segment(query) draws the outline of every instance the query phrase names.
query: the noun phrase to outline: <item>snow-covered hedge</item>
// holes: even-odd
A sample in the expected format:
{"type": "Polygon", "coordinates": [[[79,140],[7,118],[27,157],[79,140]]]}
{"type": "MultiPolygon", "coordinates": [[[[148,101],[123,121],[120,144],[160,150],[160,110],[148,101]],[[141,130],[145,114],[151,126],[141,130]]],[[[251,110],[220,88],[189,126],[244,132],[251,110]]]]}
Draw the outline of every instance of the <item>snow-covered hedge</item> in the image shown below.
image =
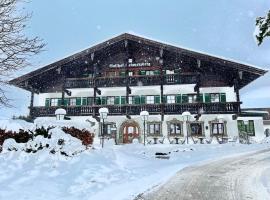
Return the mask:
{"type": "Polygon", "coordinates": [[[78,139],[68,134],[67,134],[60,129],[58,128],[53,128],[48,131],[48,134],[34,136],[33,139],[32,139],[25,143],[18,143],[12,138],[6,139],[3,144],[3,148],[2,152],[5,153],[12,151],[20,151],[28,153],[35,153],[42,150],[45,150],[52,154],[58,154],[66,156],[73,156],[83,151],[87,148],[86,146],[82,145],[82,142],[78,139]]]}
{"type": "Polygon", "coordinates": [[[0,153],[3,148],[3,152],[12,151],[22,151],[28,153],[35,153],[40,150],[47,149],[51,154],[59,153],[66,156],[71,156],[76,154],[84,150],[90,146],[93,142],[94,134],[90,130],[92,129],[78,129],[80,128],[89,126],[89,124],[85,124],[73,122],[62,122],[46,120],[45,121],[41,120],[34,124],[33,123],[23,122],[20,120],[12,120],[8,121],[4,121],[8,124],[3,123],[3,120],[0,124],[0,153]],[[14,126],[10,126],[11,123],[14,126]],[[72,126],[74,124],[76,128],[72,126]]]}

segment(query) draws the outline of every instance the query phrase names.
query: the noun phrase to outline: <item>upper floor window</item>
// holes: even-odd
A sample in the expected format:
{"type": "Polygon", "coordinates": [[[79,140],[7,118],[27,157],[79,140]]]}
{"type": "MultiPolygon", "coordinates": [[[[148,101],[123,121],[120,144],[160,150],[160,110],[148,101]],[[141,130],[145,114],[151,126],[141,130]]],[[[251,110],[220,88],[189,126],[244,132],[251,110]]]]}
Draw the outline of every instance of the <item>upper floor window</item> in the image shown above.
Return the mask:
{"type": "Polygon", "coordinates": [[[149,104],[154,104],[155,103],[154,98],[154,96],[147,96],[146,99],[146,103],[149,104]]]}
{"type": "Polygon", "coordinates": [[[189,94],[188,97],[188,103],[196,103],[197,101],[197,95],[195,94],[189,94]]]}
{"type": "Polygon", "coordinates": [[[128,99],[129,97],[129,102],[127,103],[131,104],[135,104],[134,100],[134,96],[129,96],[128,99]]]}
{"type": "Polygon", "coordinates": [[[114,105],[115,101],[114,103],[115,99],[114,97],[107,97],[107,105],[114,105]]]}
{"type": "Polygon", "coordinates": [[[167,103],[175,103],[176,101],[175,100],[175,96],[173,95],[169,95],[165,98],[167,98],[167,103]]]}
{"type": "Polygon", "coordinates": [[[72,106],[76,106],[76,98],[70,98],[69,105],[72,106]]]}
{"type": "Polygon", "coordinates": [[[154,71],[146,71],[146,75],[154,75],[154,71]]]}
{"type": "Polygon", "coordinates": [[[214,94],[210,94],[210,101],[214,103],[215,102],[220,102],[220,97],[219,93],[212,93],[214,94]]]}
{"type": "Polygon", "coordinates": [[[174,74],[176,72],[173,70],[166,70],[166,74],[174,74]]]}
{"type": "Polygon", "coordinates": [[[129,71],[128,74],[129,76],[133,76],[134,74],[134,72],[133,71],[129,71]]]}
{"type": "Polygon", "coordinates": [[[51,100],[51,106],[58,106],[58,99],[54,98],[52,99],[51,100]]]}

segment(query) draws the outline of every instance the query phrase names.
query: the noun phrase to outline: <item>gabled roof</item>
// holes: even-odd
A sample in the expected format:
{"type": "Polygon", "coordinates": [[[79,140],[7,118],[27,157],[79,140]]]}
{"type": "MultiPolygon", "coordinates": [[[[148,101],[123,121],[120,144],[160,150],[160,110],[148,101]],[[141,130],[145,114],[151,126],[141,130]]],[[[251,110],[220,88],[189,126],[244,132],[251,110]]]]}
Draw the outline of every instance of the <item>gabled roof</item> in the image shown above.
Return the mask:
{"type": "Polygon", "coordinates": [[[62,59],[58,61],[31,72],[22,76],[9,81],[9,83],[15,85],[19,86],[22,82],[26,81],[31,78],[39,75],[45,72],[53,69],[57,69],[58,67],[62,66],[67,63],[103,49],[118,42],[125,40],[129,40],[148,45],[166,50],[184,55],[195,57],[201,60],[205,60],[219,64],[225,65],[248,73],[253,74],[256,76],[253,80],[249,81],[250,82],[263,75],[268,71],[263,69],[258,68],[258,67],[224,58],[188,49],[157,41],[143,37],[128,33],[124,33],[120,35],[106,41],[93,46],[89,48],[62,59]]]}

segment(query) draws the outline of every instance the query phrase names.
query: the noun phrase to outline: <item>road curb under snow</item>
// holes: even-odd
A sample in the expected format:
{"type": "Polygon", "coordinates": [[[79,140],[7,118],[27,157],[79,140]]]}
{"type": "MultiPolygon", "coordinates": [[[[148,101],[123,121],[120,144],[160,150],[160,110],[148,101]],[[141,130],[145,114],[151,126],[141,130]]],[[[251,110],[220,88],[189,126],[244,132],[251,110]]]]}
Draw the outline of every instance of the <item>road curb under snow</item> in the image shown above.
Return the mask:
{"type": "Polygon", "coordinates": [[[194,200],[208,199],[215,200],[215,199],[222,200],[240,200],[244,199],[263,200],[268,200],[270,195],[270,178],[269,174],[270,168],[270,148],[267,149],[243,154],[219,160],[216,160],[207,164],[203,164],[187,167],[180,171],[167,182],[165,184],[155,188],[148,192],[139,195],[134,199],[139,200],[174,200],[178,199],[194,200]]]}

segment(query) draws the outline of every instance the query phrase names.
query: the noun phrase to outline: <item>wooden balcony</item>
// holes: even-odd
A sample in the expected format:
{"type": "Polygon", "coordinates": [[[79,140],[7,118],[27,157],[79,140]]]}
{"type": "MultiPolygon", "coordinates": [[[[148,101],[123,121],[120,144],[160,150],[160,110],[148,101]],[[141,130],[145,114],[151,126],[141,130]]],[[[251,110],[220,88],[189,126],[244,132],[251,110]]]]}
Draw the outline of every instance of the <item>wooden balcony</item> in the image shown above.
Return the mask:
{"type": "MultiPolygon", "coordinates": [[[[127,85],[127,81],[129,86],[142,86],[159,85],[161,84],[162,76],[160,75],[150,75],[146,76],[131,76],[126,79],[126,77],[98,77],[94,79],[92,78],[67,78],[65,83],[65,87],[68,88],[89,88],[94,87],[94,83],[97,87],[123,87],[127,85]]],[[[196,75],[194,74],[188,74],[184,75],[176,74],[167,74],[163,76],[164,84],[170,85],[171,84],[189,84],[196,83],[196,75]]]]}
{"type": "MultiPolygon", "coordinates": [[[[67,112],[67,116],[89,116],[94,114],[92,113],[98,113],[98,109],[101,107],[107,107],[109,110],[109,115],[123,115],[127,114],[132,115],[139,115],[141,111],[146,110],[152,115],[157,114],[161,114],[161,111],[164,110],[164,114],[167,115],[177,114],[181,114],[185,111],[188,111],[193,114],[196,114],[198,109],[203,110],[203,114],[229,114],[238,113],[240,110],[240,102],[228,102],[224,103],[199,103],[177,104],[154,104],[132,105],[121,105],[87,106],[69,106],[65,108],[67,112]]],[[[34,117],[39,117],[54,116],[54,112],[58,107],[34,107],[30,109],[30,114],[34,117]]]]}

